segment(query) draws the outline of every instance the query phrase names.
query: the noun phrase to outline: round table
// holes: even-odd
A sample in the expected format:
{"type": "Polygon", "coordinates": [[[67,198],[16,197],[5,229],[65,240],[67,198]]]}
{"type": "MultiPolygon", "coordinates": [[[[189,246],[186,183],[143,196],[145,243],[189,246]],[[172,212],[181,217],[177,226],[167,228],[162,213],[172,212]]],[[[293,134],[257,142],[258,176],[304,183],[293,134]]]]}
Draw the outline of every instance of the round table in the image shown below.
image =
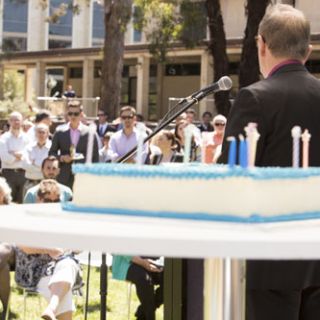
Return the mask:
{"type": "Polygon", "coordinates": [[[0,224],[0,241],[39,247],[61,247],[82,250],[93,250],[111,253],[134,255],[161,255],[169,257],[200,258],[208,258],[217,257],[243,259],[311,259],[320,258],[320,220],[259,224],[246,224],[200,221],[177,219],[169,219],[111,215],[107,214],[89,214],[62,211],[60,204],[30,204],[28,205],[17,205],[1,206],[2,216],[0,224]]]}

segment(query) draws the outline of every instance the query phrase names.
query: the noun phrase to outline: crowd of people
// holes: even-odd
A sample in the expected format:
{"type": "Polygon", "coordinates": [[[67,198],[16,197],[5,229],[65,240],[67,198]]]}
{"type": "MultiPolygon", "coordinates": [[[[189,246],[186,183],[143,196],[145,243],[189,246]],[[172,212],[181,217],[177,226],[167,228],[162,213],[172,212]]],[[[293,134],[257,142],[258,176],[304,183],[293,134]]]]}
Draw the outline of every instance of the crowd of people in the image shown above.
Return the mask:
{"type": "MultiPolygon", "coordinates": [[[[260,70],[265,79],[240,90],[228,116],[228,124],[225,117],[218,115],[211,121],[212,115],[207,112],[203,114],[203,121],[200,126],[194,125],[195,111],[191,109],[176,119],[175,127],[161,132],[149,143],[144,144],[139,159],[134,155],[126,161],[135,164],[138,160],[148,164],[158,164],[166,162],[199,161],[206,163],[228,163],[228,145],[224,136],[240,137],[249,122],[257,123],[260,135],[255,162],[255,166],[292,166],[292,139],[290,135],[291,128],[296,125],[308,128],[314,137],[320,137],[320,127],[317,121],[320,117],[320,82],[308,72],[304,65],[312,50],[310,43],[310,24],[302,12],[289,5],[277,4],[269,7],[260,24],[256,38],[260,70]]],[[[68,103],[67,114],[68,122],[56,128],[50,142],[48,126],[42,119],[33,128],[26,123],[25,133],[22,129],[23,119],[20,113],[14,112],[9,116],[9,130],[0,137],[0,156],[2,164],[2,177],[0,181],[0,199],[2,205],[10,205],[11,200],[20,204],[24,198],[31,202],[54,202],[71,197],[73,184],[72,163],[83,162],[89,157],[91,162],[116,162],[138,143],[139,139],[148,135],[148,127],[136,125],[136,110],[130,106],[120,108],[120,122],[116,125],[108,124],[106,112],[99,110],[97,132],[92,154],[87,154],[88,127],[81,122],[83,111],[79,103],[68,103]],[[50,170],[43,160],[52,162],[50,170]],[[66,194],[62,197],[63,188],[66,194]]],[[[249,260],[246,266],[246,320],[288,319],[305,320],[318,319],[320,310],[320,263],[316,260],[279,261],[249,260]]],[[[17,280],[47,292],[48,304],[42,315],[43,319],[72,319],[72,305],[69,292],[75,283],[78,266],[72,254],[62,249],[29,248],[22,245],[16,246],[0,242],[0,298],[6,309],[10,287],[8,274],[15,264],[17,280]],[[53,264],[50,274],[48,269],[53,264]]],[[[135,285],[140,303],[135,316],[140,320],[155,320],[155,310],[162,302],[163,268],[155,263],[155,257],[125,256],[114,256],[113,275],[116,279],[132,281],[135,285]]],[[[313,142],[310,146],[310,166],[320,166],[320,154],[318,144],[313,142]]],[[[190,283],[190,292],[197,286],[190,283]]],[[[201,319],[199,307],[197,319],[201,319]]],[[[197,304],[194,299],[191,304],[197,304]]]]}
{"type": "MultiPolygon", "coordinates": [[[[40,203],[70,201],[72,197],[73,178],[72,163],[84,163],[89,156],[91,162],[115,162],[137,144],[142,129],[145,138],[151,131],[133,107],[125,106],[120,109],[120,121],[113,123],[109,121],[107,113],[103,110],[97,110],[97,126],[92,153],[88,156],[87,149],[89,130],[82,106],[77,100],[70,100],[67,105],[66,116],[67,121],[53,128],[49,110],[39,110],[35,116],[34,121],[27,120],[18,112],[12,112],[9,116],[7,125],[0,137],[0,157],[1,163],[0,198],[2,205],[11,205],[23,203],[40,203]]],[[[79,264],[73,253],[66,249],[56,248],[30,248],[22,244],[14,245],[0,242],[0,297],[3,307],[3,320],[7,310],[10,291],[10,277],[9,272],[14,270],[17,284],[22,287],[38,291],[48,300],[48,304],[42,315],[42,319],[57,319],[66,320],[71,319],[74,308],[72,301],[72,289],[79,284],[79,264]]],[[[184,157],[185,131],[187,127],[193,132],[189,161],[205,161],[212,164],[215,160],[214,151],[223,141],[216,138],[226,126],[226,119],[220,115],[213,118],[211,112],[204,112],[202,123],[195,125],[195,111],[190,109],[178,118],[174,127],[162,130],[148,143],[143,144],[142,159],[145,164],[155,165],[166,162],[182,162],[184,157]],[[207,143],[205,147],[212,152],[202,159],[203,140],[207,143]]],[[[114,256],[113,275],[115,279],[130,281],[136,285],[137,294],[141,304],[136,312],[137,319],[146,319],[151,320],[155,318],[155,311],[163,302],[163,266],[154,264],[155,257],[125,256],[114,256]],[[155,285],[159,286],[155,291],[155,285]]],[[[137,160],[135,155],[125,162],[134,164],[137,160]]]]}

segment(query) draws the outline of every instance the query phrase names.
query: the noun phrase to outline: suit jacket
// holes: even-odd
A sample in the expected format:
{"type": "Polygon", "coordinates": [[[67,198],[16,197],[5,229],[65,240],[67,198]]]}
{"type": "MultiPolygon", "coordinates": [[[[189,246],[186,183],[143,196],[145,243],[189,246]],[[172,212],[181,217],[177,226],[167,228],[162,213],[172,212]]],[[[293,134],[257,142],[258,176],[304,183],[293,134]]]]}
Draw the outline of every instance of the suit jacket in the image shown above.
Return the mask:
{"type": "MultiPolygon", "coordinates": [[[[280,68],[270,77],[245,88],[240,91],[228,117],[225,137],[232,136],[238,137],[239,133],[245,134],[243,128],[250,122],[257,122],[260,135],[257,148],[256,166],[269,166],[292,167],[292,145],[291,128],[297,125],[301,126],[302,130],[308,129],[312,136],[310,143],[310,166],[320,166],[320,127],[319,123],[320,117],[320,81],[313,77],[301,64],[290,64],[280,68]]],[[[247,261],[247,288],[254,289],[297,290],[312,286],[320,286],[320,262],[314,261],[247,261]]],[[[224,141],[222,154],[218,162],[227,163],[228,151],[228,144],[224,141]]]]}
{"type": "Polygon", "coordinates": [[[98,136],[102,138],[107,132],[116,132],[116,128],[113,126],[109,124],[108,123],[106,127],[101,134],[100,130],[100,126],[101,125],[97,124],[97,132],[98,136]]]}
{"type": "Polygon", "coordinates": [[[210,132],[214,131],[214,128],[210,122],[208,125],[209,126],[205,126],[202,122],[198,127],[201,132],[210,132]]]}
{"type": "MultiPolygon", "coordinates": [[[[83,159],[74,161],[71,163],[60,162],[60,173],[57,178],[57,181],[60,183],[70,187],[72,189],[74,179],[74,175],[72,173],[72,163],[83,163],[86,161],[87,151],[88,136],[89,128],[86,126],[81,124],[79,127],[80,133],[80,137],[78,143],[76,147],[76,153],[83,154],[84,158],[83,159]]],[[[55,155],[59,160],[61,155],[70,155],[71,140],[70,135],[70,130],[69,125],[64,125],[57,128],[54,134],[51,147],[49,151],[49,155],[55,155]]],[[[99,160],[98,145],[97,136],[94,140],[94,144],[92,158],[92,162],[98,162],[99,160]]]]}

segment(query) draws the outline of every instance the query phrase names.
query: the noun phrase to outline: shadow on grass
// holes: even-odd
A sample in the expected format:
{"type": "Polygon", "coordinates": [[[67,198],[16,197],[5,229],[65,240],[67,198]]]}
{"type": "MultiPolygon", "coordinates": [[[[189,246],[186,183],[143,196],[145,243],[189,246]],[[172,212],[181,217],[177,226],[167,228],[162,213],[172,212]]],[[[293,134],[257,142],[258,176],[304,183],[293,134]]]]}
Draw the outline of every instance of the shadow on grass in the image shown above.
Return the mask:
{"type": "MultiPolygon", "coordinates": [[[[89,315],[89,313],[95,313],[93,312],[99,311],[99,313],[101,309],[100,307],[100,303],[96,302],[98,303],[90,303],[87,310],[89,315]]],[[[80,311],[84,308],[81,306],[77,306],[77,310],[81,310],[80,311]]],[[[108,306],[107,308],[107,312],[111,312],[111,310],[108,306]]]]}

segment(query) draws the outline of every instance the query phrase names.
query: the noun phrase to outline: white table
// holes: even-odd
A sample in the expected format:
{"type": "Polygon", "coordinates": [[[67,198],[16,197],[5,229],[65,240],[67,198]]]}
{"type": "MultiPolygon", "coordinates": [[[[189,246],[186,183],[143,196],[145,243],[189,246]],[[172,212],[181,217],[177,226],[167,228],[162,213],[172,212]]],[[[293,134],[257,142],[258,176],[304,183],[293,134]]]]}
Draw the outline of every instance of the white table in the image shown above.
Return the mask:
{"type": "Polygon", "coordinates": [[[1,206],[0,235],[0,241],[19,243],[32,246],[55,246],[86,250],[94,250],[112,253],[150,255],[154,254],[175,257],[182,257],[205,258],[215,257],[289,259],[299,259],[320,258],[320,220],[265,224],[239,224],[215,222],[168,219],[147,218],[127,216],[85,214],[61,211],[60,204],[32,204],[28,205],[21,205],[1,206]]]}
{"type": "MultiPolygon", "coordinates": [[[[249,258],[260,259],[311,259],[320,258],[320,220],[265,224],[239,224],[215,222],[168,219],[149,218],[126,216],[85,214],[61,211],[60,204],[33,204],[29,205],[21,205],[1,206],[0,235],[0,241],[2,241],[33,246],[50,247],[60,247],[85,250],[93,250],[112,253],[135,255],[161,255],[169,257],[210,258],[215,257],[245,259],[249,258]]],[[[211,290],[211,296],[216,294],[211,290]]]]}

